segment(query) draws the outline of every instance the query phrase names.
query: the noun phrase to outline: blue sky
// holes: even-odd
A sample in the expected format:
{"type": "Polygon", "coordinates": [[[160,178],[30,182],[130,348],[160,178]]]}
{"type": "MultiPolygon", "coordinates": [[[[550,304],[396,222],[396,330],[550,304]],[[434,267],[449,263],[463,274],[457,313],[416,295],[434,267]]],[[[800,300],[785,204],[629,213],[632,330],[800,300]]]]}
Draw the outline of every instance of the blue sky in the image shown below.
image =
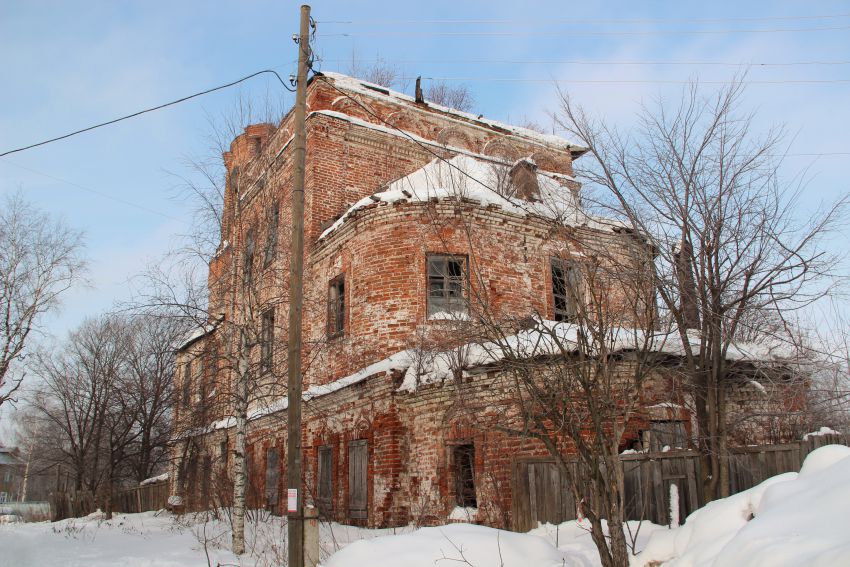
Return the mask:
{"type": "MultiPolygon", "coordinates": [[[[380,57],[412,76],[461,78],[473,91],[476,111],[503,121],[533,120],[550,127],[547,111],[556,109],[555,80],[590,111],[627,127],[640,104],[660,94],[675,95],[685,80],[726,81],[742,66],[750,65],[745,105],[759,111],[759,129],[785,123],[791,153],[835,155],[788,157],[784,167],[789,177],[806,169],[809,179],[801,212],[847,192],[850,151],[850,6],[840,2],[606,2],[314,2],[313,15],[318,22],[316,47],[324,69],[346,71],[354,51],[364,62],[380,57]],[[800,62],[827,62],[836,64],[785,65],[800,62]],[[447,22],[472,19],[492,22],[447,22]]],[[[0,62],[3,78],[0,94],[0,151],[18,147],[212,87],[264,68],[276,68],[285,76],[294,71],[295,46],[289,38],[297,29],[297,2],[0,2],[0,62]]],[[[0,159],[0,194],[21,191],[29,200],[85,232],[91,265],[90,284],[67,295],[62,313],[50,319],[50,331],[58,336],[127,295],[127,280],[174,244],[189,220],[188,205],[175,197],[173,172],[184,173],[183,157],[208,155],[208,116],[218,116],[232,106],[238,89],[214,94],[50,145],[0,159]]],[[[282,95],[287,106],[293,99],[272,80],[257,78],[239,88],[247,96],[282,95]]],[[[846,233],[832,245],[843,247],[846,233]]]]}

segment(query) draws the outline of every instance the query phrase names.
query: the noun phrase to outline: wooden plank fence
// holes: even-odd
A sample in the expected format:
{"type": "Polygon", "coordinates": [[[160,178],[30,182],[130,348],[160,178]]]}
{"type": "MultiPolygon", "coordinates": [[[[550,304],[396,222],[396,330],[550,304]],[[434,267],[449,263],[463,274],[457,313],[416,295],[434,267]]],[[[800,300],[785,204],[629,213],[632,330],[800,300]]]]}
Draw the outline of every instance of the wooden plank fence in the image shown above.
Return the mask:
{"type": "Polygon", "coordinates": [[[158,482],[123,490],[117,493],[115,497],[115,511],[119,511],[125,513],[134,513],[159,510],[166,507],[169,494],[169,483],[166,479],[165,481],[158,482]]]}
{"type": "MultiPolygon", "coordinates": [[[[684,522],[685,518],[704,504],[699,487],[699,459],[694,451],[671,451],[660,453],[642,453],[623,455],[619,458],[624,474],[627,520],[647,520],[664,525],[669,524],[671,486],[675,484],[678,497],[679,522],[684,522]]],[[[515,531],[527,531],[537,526],[538,522],[558,523],[576,518],[576,504],[553,458],[532,458],[519,460],[514,464],[513,495],[513,522],[515,531]]],[[[777,474],[798,471],[806,456],[815,449],[828,444],[850,445],[850,435],[814,435],[803,441],[778,445],[767,445],[733,448],[730,455],[730,490],[734,494],[752,487],[777,474]]],[[[573,472],[577,471],[576,463],[570,463],[573,472]]]]}

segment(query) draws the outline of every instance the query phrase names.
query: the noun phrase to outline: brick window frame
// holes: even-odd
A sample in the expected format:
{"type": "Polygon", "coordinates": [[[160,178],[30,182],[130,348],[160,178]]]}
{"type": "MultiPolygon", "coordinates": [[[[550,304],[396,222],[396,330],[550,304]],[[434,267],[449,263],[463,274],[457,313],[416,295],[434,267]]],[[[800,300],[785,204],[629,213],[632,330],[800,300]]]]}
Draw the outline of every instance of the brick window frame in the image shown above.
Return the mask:
{"type": "Polygon", "coordinates": [[[261,318],[260,345],[260,373],[264,374],[272,371],[273,363],[274,341],[274,337],[275,315],[274,308],[270,308],[262,313],[261,318]]]}
{"type": "Polygon", "coordinates": [[[550,273],[553,320],[561,322],[575,322],[579,315],[579,303],[583,295],[582,288],[581,276],[578,264],[571,260],[554,257],[550,259],[550,273]],[[570,287],[575,288],[571,291],[570,287]]]}
{"type": "Polygon", "coordinates": [[[183,373],[181,387],[181,397],[182,407],[187,408],[190,406],[191,398],[192,368],[192,359],[190,358],[186,360],[183,366],[183,373]]]}
{"type": "Polygon", "coordinates": [[[452,472],[453,476],[452,479],[455,496],[456,506],[463,507],[477,508],[478,504],[477,499],[477,494],[475,482],[475,444],[471,441],[451,445],[452,472]]]}
{"type": "Polygon", "coordinates": [[[255,255],[255,232],[253,228],[251,228],[246,232],[245,243],[243,254],[243,264],[242,268],[243,274],[243,287],[246,289],[252,286],[254,274],[253,273],[253,267],[255,255]]]}
{"type": "Polygon", "coordinates": [[[280,457],[278,447],[269,447],[266,449],[265,462],[265,476],[264,497],[266,507],[276,514],[279,495],[280,469],[280,457]]]}
{"type": "Polygon", "coordinates": [[[426,314],[428,319],[442,313],[468,315],[468,255],[434,253],[427,253],[426,258],[426,314]]]}
{"type": "Polygon", "coordinates": [[[278,246],[279,218],[280,217],[279,202],[275,200],[270,206],[267,212],[267,230],[266,243],[264,253],[263,267],[266,268],[272,263],[277,256],[278,246]]]}
{"type": "Polygon", "coordinates": [[[346,294],[345,274],[341,274],[329,281],[328,288],[327,331],[328,338],[335,338],[345,335],[348,320],[346,294]]]}

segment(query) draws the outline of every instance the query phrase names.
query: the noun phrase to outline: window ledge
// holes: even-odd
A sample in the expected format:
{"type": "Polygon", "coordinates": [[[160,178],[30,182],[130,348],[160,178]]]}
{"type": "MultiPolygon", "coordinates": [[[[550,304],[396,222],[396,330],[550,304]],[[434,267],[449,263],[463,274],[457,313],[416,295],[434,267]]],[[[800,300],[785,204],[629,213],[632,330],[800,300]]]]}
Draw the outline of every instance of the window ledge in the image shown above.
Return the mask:
{"type": "Polygon", "coordinates": [[[471,317],[465,312],[448,312],[442,311],[428,315],[427,320],[430,321],[472,321],[471,317]]]}

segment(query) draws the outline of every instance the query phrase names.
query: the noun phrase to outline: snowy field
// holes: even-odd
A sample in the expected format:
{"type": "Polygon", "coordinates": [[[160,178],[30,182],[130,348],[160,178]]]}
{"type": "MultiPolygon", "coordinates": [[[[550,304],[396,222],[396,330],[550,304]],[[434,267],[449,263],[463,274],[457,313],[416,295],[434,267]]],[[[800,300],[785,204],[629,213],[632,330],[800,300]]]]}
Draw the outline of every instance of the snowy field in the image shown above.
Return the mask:
{"type": "MultiPolygon", "coordinates": [[[[826,446],[811,453],[799,473],[780,474],[749,490],[711,504],[691,515],[683,526],[675,529],[645,523],[630,522],[628,530],[637,535],[632,567],[662,564],[671,567],[748,566],[850,566],[850,447],[826,446]]],[[[177,518],[165,512],[121,515],[105,522],[99,515],[53,523],[13,524],[0,525],[0,567],[107,567],[268,566],[284,564],[286,525],[280,518],[264,517],[249,524],[248,553],[239,559],[228,551],[229,536],[228,523],[201,515],[177,518]]],[[[367,530],[333,524],[321,526],[323,567],[399,566],[426,567],[445,565],[543,567],[568,566],[595,567],[600,564],[586,528],[573,521],[556,526],[544,525],[525,535],[461,523],[423,529],[367,530]]]]}

